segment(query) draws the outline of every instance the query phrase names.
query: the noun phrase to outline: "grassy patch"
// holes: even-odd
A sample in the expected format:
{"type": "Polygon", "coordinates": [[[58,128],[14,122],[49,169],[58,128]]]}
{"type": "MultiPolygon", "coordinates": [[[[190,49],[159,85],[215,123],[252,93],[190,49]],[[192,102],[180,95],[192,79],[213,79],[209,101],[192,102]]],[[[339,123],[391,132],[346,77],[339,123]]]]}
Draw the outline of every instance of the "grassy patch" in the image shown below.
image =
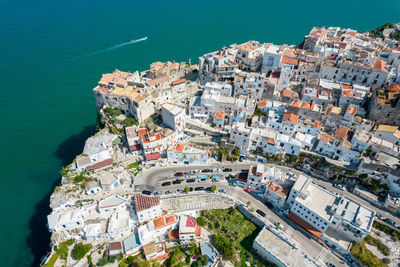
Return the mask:
{"type": "Polygon", "coordinates": [[[78,260],[82,259],[87,253],[91,250],[92,246],[91,244],[84,244],[81,242],[77,244],[72,251],[72,257],[78,260]]]}
{"type": "Polygon", "coordinates": [[[135,169],[139,170],[140,167],[139,162],[134,162],[132,163],[128,165],[127,165],[126,169],[131,169],[135,168],[135,169]]]}
{"type": "Polygon", "coordinates": [[[58,246],[54,246],[54,249],[58,255],[59,255],[61,259],[66,260],[68,256],[69,250],[69,246],[71,246],[75,241],[75,239],[71,238],[71,239],[61,242],[60,242],[58,246]]]}
{"type": "Polygon", "coordinates": [[[396,241],[400,240],[399,239],[399,232],[393,229],[386,225],[376,221],[376,219],[373,223],[373,227],[389,235],[396,241]]]}
{"type": "Polygon", "coordinates": [[[50,259],[44,266],[45,267],[53,267],[59,256],[57,253],[54,253],[50,259]]]}
{"type": "Polygon", "coordinates": [[[371,245],[376,246],[380,252],[386,256],[388,256],[390,255],[390,251],[388,247],[385,245],[379,240],[369,235],[367,235],[365,239],[366,243],[370,244],[371,245]]]}
{"type": "Polygon", "coordinates": [[[379,267],[388,266],[369,250],[366,246],[366,241],[364,240],[358,244],[354,242],[353,243],[350,250],[350,253],[358,260],[363,264],[369,267],[379,267]]]}
{"type": "Polygon", "coordinates": [[[213,240],[215,244],[225,257],[233,262],[234,264],[244,266],[243,264],[246,264],[246,261],[250,262],[252,266],[268,266],[267,263],[263,262],[250,252],[254,240],[260,231],[260,228],[258,227],[246,218],[235,208],[232,207],[228,209],[206,210],[202,211],[202,216],[206,219],[208,227],[213,233],[213,240]]]}

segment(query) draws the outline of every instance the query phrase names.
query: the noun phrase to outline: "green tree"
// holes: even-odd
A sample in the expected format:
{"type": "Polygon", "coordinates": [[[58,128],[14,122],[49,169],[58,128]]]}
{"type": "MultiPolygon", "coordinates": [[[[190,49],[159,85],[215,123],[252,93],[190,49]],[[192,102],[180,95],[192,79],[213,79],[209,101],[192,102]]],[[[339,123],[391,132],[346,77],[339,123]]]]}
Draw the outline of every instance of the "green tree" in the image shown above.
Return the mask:
{"type": "Polygon", "coordinates": [[[201,216],[197,218],[197,224],[203,227],[207,224],[207,222],[204,217],[201,216]]]}
{"type": "Polygon", "coordinates": [[[214,193],[215,193],[217,189],[216,185],[212,185],[211,187],[211,191],[214,193]]]}
{"type": "Polygon", "coordinates": [[[82,259],[87,253],[91,250],[92,246],[91,244],[84,244],[81,242],[77,244],[72,251],[72,257],[78,260],[82,259]]]}
{"type": "Polygon", "coordinates": [[[251,204],[251,202],[249,201],[248,202],[247,200],[246,205],[248,208],[251,204]]]}
{"type": "Polygon", "coordinates": [[[265,116],[268,114],[266,112],[262,110],[257,108],[254,113],[254,115],[259,116],[260,117],[265,116]]]}
{"type": "Polygon", "coordinates": [[[184,190],[187,194],[188,193],[190,192],[190,188],[187,186],[185,186],[184,190]]]}

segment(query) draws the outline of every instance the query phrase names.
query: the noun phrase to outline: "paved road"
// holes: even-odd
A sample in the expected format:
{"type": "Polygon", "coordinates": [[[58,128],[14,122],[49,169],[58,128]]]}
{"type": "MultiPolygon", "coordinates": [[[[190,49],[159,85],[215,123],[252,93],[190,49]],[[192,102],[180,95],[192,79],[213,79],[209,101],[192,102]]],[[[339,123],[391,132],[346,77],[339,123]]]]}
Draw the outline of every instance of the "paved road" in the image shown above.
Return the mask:
{"type": "Polygon", "coordinates": [[[255,163],[244,162],[239,163],[233,163],[219,164],[219,163],[208,165],[203,165],[177,166],[173,166],[154,168],[148,169],[143,171],[143,173],[135,177],[133,185],[134,185],[134,192],[140,192],[144,190],[154,191],[154,186],[156,182],[161,180],[166,179],[173,177],[176,172],[182,172],[194,170],[198,170],[218,168],[222,170],[224,168],[231,168],[233,172],[238,172],[243,169],[247,169],[255,163]]]}
{"type": "MultiPolygon", "coordinates": [[[[232,174],[248,168],[256,163],[247,161],[239,163],[217,163],[205,166],[204,165],[196,166],[174,166],[162,167],[144,170],[141,174],[136,177],[133,184],[135,192],[141,192],[144,190],[148,190],[152,192],[159,191],[182,189],[187,185],[191,187],[201,186],[206,187],[216,184],[219,189],[225,189],[230,196],[243,203],[250,201],[251,205],[254,209],[259,209],[266,213],[266,218],[273,223],[280,222],[284,227],[285,231],[295,239],[308,254],[315,258],[320,258],[325,262],[331,262],[338,266],[343,266],[338,258],[331,253],[327,252],[325,248],[312,239],[307,233],[285,217],[280,217],[265,206],[263,202],[242,190],[242,188],[229,186],[226,182],[212,183],[207,182],[199,183],[184,183],[177,185],[162,187],[159,182],[165,180],[175,180],[174,174],[177,172],[219,168],[217,169],[232,168],[232,174]]],[[[378,210],[382,216],[389,218],[400,224],[400,219],[383,210],[379,209],[363,199],[347,191],[344,191],[333,187],[332,183],[314,178],[310,178],[317,184],[322,185],[329,190],[348,197],[374,210],[378,210]]],[[[283,166],[272,165],[288,172],[306,175],[296,170],[283,166]]],[[[227,176],[230,172],[222,173],[227,176]]]]}

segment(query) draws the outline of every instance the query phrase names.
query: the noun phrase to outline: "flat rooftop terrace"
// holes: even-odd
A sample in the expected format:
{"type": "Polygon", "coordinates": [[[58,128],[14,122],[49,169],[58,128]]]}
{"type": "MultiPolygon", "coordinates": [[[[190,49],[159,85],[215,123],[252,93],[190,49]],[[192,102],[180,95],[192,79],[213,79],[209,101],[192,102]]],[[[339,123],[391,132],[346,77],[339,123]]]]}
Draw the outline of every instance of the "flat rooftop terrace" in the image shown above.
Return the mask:
{"type": "Polygon", "coordinates": [[[295,248],[270,231],[268,229],[264,228],[257,237],[255,241],[262,247],[270,254],[285,265],[288,266],[311,266],[311,264],[304,256],[301,250],[295,248]]]}

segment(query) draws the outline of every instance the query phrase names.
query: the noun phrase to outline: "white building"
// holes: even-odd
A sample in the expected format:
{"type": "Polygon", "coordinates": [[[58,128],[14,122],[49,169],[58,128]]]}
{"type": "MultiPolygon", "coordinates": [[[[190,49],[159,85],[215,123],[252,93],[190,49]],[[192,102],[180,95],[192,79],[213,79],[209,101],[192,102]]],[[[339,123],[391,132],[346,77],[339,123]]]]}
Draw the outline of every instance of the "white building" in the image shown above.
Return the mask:
{"type": "Polygon", "coordinates": [[[259,100],[262,98],[263,93],[266,88],[267,83],[266,80],[265,75],[252,73],[245,75],[237,76],[234,83],[234,96],[241,95],[245,95],[250,97],[251,98],[259,100]]]}
{"type": "Polygon", "coordinates": [[[264,56],[263,54],[262,69],[261,73],[266,73],[274,69],[279,67],[282,55],[283,49],[282,51],[281,46],[275,45],[270,45],[265,51],[264,56]]]}
{"type": "Polygon", "coordinates": [[[160,216],[162,215],[162,212],[160,198],[159,196],[147,196],[140,194],[135,194],[133,198],[133,203],[139,222],[142,222],[147,221],[160,216]]]}
{"type": "Polygon", "coordinates": [[[278,231],[271,228],[267,229],[268,228],[264,227],[257,236],[252,246],[255,252],[262,258],[267,261],[272,263],[277,266],[281,267],[296,266],[308,267],[315,266],[313,263],[306,258],[304,252],[298,247],[297,242],[294,241],[286,235],[282,234],[278,231]]]}
{"type": "Polygon", "coordinates": [[[334,216],[330,227],[332,230],[337,232],[349,238],[349,239],[358,243],[360,242],[370,233],[374,219],[375,211],[372,210],[350,199],[343,195],[334,211],[334,216]]]}
{"type": "Polygon", "coordinates": [[[76,209],[60,212],[54,212],[51,214],[47,216],[48,222],[48,227],[51,233],[52,232],[57,232],[76,229],[85,227],[84,226],[84,217],[82,209],[78,208],[80,209],[76,209]]]}
{"type": "Polygon", "coordinates": [[[127,200],[121,196],[117,195],[112,195],[108,197],[99,201],[97,207],[99,212],[103,214],[105,214],[117,212],[121,210],[126,209],[127,205],[126,206],[127,200]]]}
{"type": "Polygon", "coordinates": [[[198,149],[181,143],[178,143],[174,145],[170,145],[167,150],[167,156],[169,165],[170,164],[195,164],[204,165],[208,163],[208,152],[203,150],[198,149]]]}
{"type": "Polygon", "coordinates": [[[250,41],[243,44],[237,46],[237,51],[235,59],[235,63],[238,64],[239,68],[245,71],[249,71],[256,72],[260,70],[261,68],[265,47],[256,41],[250,41]]]}
{"type": "Polygon", "coordinates": [[[292,203],[288,217],[303,228],[318,238],[320,238],[327,229],[331,222],[333,217],[333,207],[337,196],[319,186],[309,182],[306,182],[300,190],[294,189],[298,192],[293,204],[292,203]]]}
{"type": "Polygon", "coordinates": [[[98,181],[91,181],[87,183],[86,188],[86,194],[88,195],[92,195],[98,193],[102,191],[102,188],[100,186],[98,181]]]}
{"type": "Polygon", "coordinates": [[[220,82],[207,82],[205,85],[205,90],[214,90],[219,91],[221,95],[227,96],[231,96],[232,94],[232,87],[231,83],[225,82],[224,83],[220,82]]]}
{"type": "Polygon", "coordinates": [[[119,184],[119,179],[109,172],[105,172],[99,176],[98,180],[99,179],[101,186],[104,190],[110,191],[116,188],[119,184]]]}
{"type": "Polygon", "coordinates": [[[272,182],[271,182],[266,186],[264,194],[264,200],[274,205],[274,206],[282,209],[284,206],[286,200],[287,194],[286,190],[283,187],[272,182]]]}
{"type": "Polygon", "coordinates": [[[162,105],[162,113],[163,123],[173,130],[178,132],[182,132],[185,128],[186,119],[185,118],[185,113],[184,109],[174,105],[166,103],[166,104],[162,105]]]}
{"type": "Polygon", "coordinates": [[[188,242],[194,239],[197,239],[201,237],[201,228],[197,223],[196,219],[192,217],[184,215],[180,215],[179,228],[179,238],[181,242],[188,242]]]}

